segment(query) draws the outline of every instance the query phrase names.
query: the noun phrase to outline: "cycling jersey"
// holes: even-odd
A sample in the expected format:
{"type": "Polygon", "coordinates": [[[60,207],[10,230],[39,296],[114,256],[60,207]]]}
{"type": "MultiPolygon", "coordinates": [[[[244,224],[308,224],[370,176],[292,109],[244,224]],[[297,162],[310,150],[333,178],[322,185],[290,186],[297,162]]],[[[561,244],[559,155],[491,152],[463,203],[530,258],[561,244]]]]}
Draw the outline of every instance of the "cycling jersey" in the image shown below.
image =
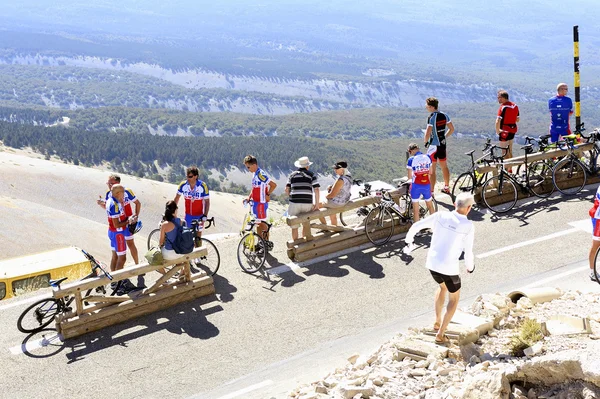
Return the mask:
{"type": "MultiPolygon", "coordinates": [[[[129,217],[133,215],[133,210],[132,205],[137,199],[135,195],[131,189],[125,188],[124,204],[123,205],[125,212],[126,216],[129,217]]],[[[105,197],[105,201],[109,201],[108,200],[111,196],[111,192],[109,189],[106,193],[105,197]]]]}
{"type": "Polygon", "coordinates": [[[412,182],[418,184],[425,185],[425,184],[429,185],[430,181],[429,174],[432,163],[430,157],[424,154],[419,151],[414,155],[408,159],[407,166],[408,169],[412,169],[413,172],[412,177],[412,182]]]}
{"type": "Polygon", "coordinates": [[[254,174],[252,180],[252,192],[251,196],[254,203],[264,203],[268,202],[266,197],[269,190],[269,184],[271,180],[268,174],[261,169],[259,167],[254,174]]]}
{"type": "Polygon", "coordinates": [[[497,118],[500,119],[500,129],[505,132],[513,134],[517,132],[518,128],[516,123],[519,116],[519,109],[517,105],[512,102],[508,101],[502,104],[501,104],[498,110],[497,118]]]}
{"type": "Polygon", "coordinates": [[[599,186],[596,192],[594,200],[594,203],[592,207],[589,211],[589,216],[595,219],[600,219],[600,186],[599,186]]]}
{"type": "Polygon", "coordinates": [[[209,189],[205,182],[198,179],[193,190],[187,181],[183,181],[178,187],[177,193],[185,198],[185,214],[193,216],[204,216],[204,201],[209,198],[209,189]]]}
{"type": "Polygon", "coordinates": [[[557,141],[559,135],[567,135],[571,133],[569,123],[569,117],[573,112],[573,105],[572,101],[569,97],[557,95],[548,100],[548,104],[551,115],[551,122],[550,127],[551,141],[553,142],[557,141]]]}
{"type": "Polygon", "coordinates": [[[451,122],[450,117],[446,114],[442,112],[436,111],[430,114],[427,121],[427,127],[431,126],[432,130],[431,135],[429,140],[429,144],[437,146],[446,146],[446,128],[447,124],[451,122]]]}
{"type": "Polygon", "coordinates": [[[115,198],[111,196],[107,201],[105,207],[108,219],[109,231],[120,232],[126,230],[126,226],[124,227],[115,227],[114,221],[115,219],[122,222],[128,219],[125,213],[124,208],[115,198]]]}

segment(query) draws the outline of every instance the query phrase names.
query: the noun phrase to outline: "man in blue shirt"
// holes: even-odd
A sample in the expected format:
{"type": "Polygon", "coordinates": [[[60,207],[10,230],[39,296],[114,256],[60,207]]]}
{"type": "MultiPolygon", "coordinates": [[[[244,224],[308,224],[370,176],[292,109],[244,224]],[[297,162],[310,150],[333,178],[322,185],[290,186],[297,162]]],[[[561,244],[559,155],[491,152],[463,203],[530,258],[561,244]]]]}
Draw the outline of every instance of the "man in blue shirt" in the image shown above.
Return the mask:
{"type": "Polygon", "coordinates": [[[550,132],[551,138],[551,142],[557,142],[561,136],[563,136],[571,134],[569,123],[569,118],[573,111],[573,105],[572,100],[568,97],[566,95],[568,91],[568,85],[565,83],[559,83],[557,86],[557,95],[548,100],[548,104],[551,117],[550,132]]]}

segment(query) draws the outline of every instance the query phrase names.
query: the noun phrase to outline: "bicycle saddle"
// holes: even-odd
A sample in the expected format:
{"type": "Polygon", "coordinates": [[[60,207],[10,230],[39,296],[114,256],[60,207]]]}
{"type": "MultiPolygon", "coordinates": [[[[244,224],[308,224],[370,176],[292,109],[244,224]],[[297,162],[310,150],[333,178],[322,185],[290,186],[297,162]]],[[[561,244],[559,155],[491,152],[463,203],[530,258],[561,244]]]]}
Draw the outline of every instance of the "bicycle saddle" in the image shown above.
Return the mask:
{"type": "Polygon", "coordinates": [[[59,279],[53,280],[49,280],[49,285],[55,287],[55,286],[59,286],[62,282],[68,279],[68,277],[64,277],[59,279]]]}

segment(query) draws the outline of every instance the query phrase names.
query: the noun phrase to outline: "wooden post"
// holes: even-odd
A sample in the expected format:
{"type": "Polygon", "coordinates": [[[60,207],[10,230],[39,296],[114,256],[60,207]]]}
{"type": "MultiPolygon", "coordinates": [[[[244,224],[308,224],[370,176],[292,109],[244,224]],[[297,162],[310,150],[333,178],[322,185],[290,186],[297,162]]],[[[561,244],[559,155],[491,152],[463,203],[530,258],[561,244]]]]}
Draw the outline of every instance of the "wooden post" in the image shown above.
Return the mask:
{"type": "Polygon", "coordinates": [[[576,130],[580,130],[581,126],[581,117],[580,94],[580,89],[579,52],[579,38],[578,25],[574,26],[573,27],[574,57],[574,79],[575,101],[576,130]]]}

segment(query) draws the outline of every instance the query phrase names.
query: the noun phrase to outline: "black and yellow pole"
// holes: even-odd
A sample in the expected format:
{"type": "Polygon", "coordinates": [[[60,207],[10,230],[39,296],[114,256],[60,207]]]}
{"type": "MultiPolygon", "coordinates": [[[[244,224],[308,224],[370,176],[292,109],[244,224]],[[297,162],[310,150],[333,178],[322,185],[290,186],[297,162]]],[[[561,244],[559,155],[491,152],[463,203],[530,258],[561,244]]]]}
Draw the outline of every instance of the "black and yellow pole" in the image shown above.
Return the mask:
{"type": "Polygon", "coordinates": [[[580,84],[579,61],[579,37],[578,26],[573,27],[574,54],[574,79],[575,101],[576,130],[579,130],[581,127],[581,117],[580,94],[580,84]]]}

